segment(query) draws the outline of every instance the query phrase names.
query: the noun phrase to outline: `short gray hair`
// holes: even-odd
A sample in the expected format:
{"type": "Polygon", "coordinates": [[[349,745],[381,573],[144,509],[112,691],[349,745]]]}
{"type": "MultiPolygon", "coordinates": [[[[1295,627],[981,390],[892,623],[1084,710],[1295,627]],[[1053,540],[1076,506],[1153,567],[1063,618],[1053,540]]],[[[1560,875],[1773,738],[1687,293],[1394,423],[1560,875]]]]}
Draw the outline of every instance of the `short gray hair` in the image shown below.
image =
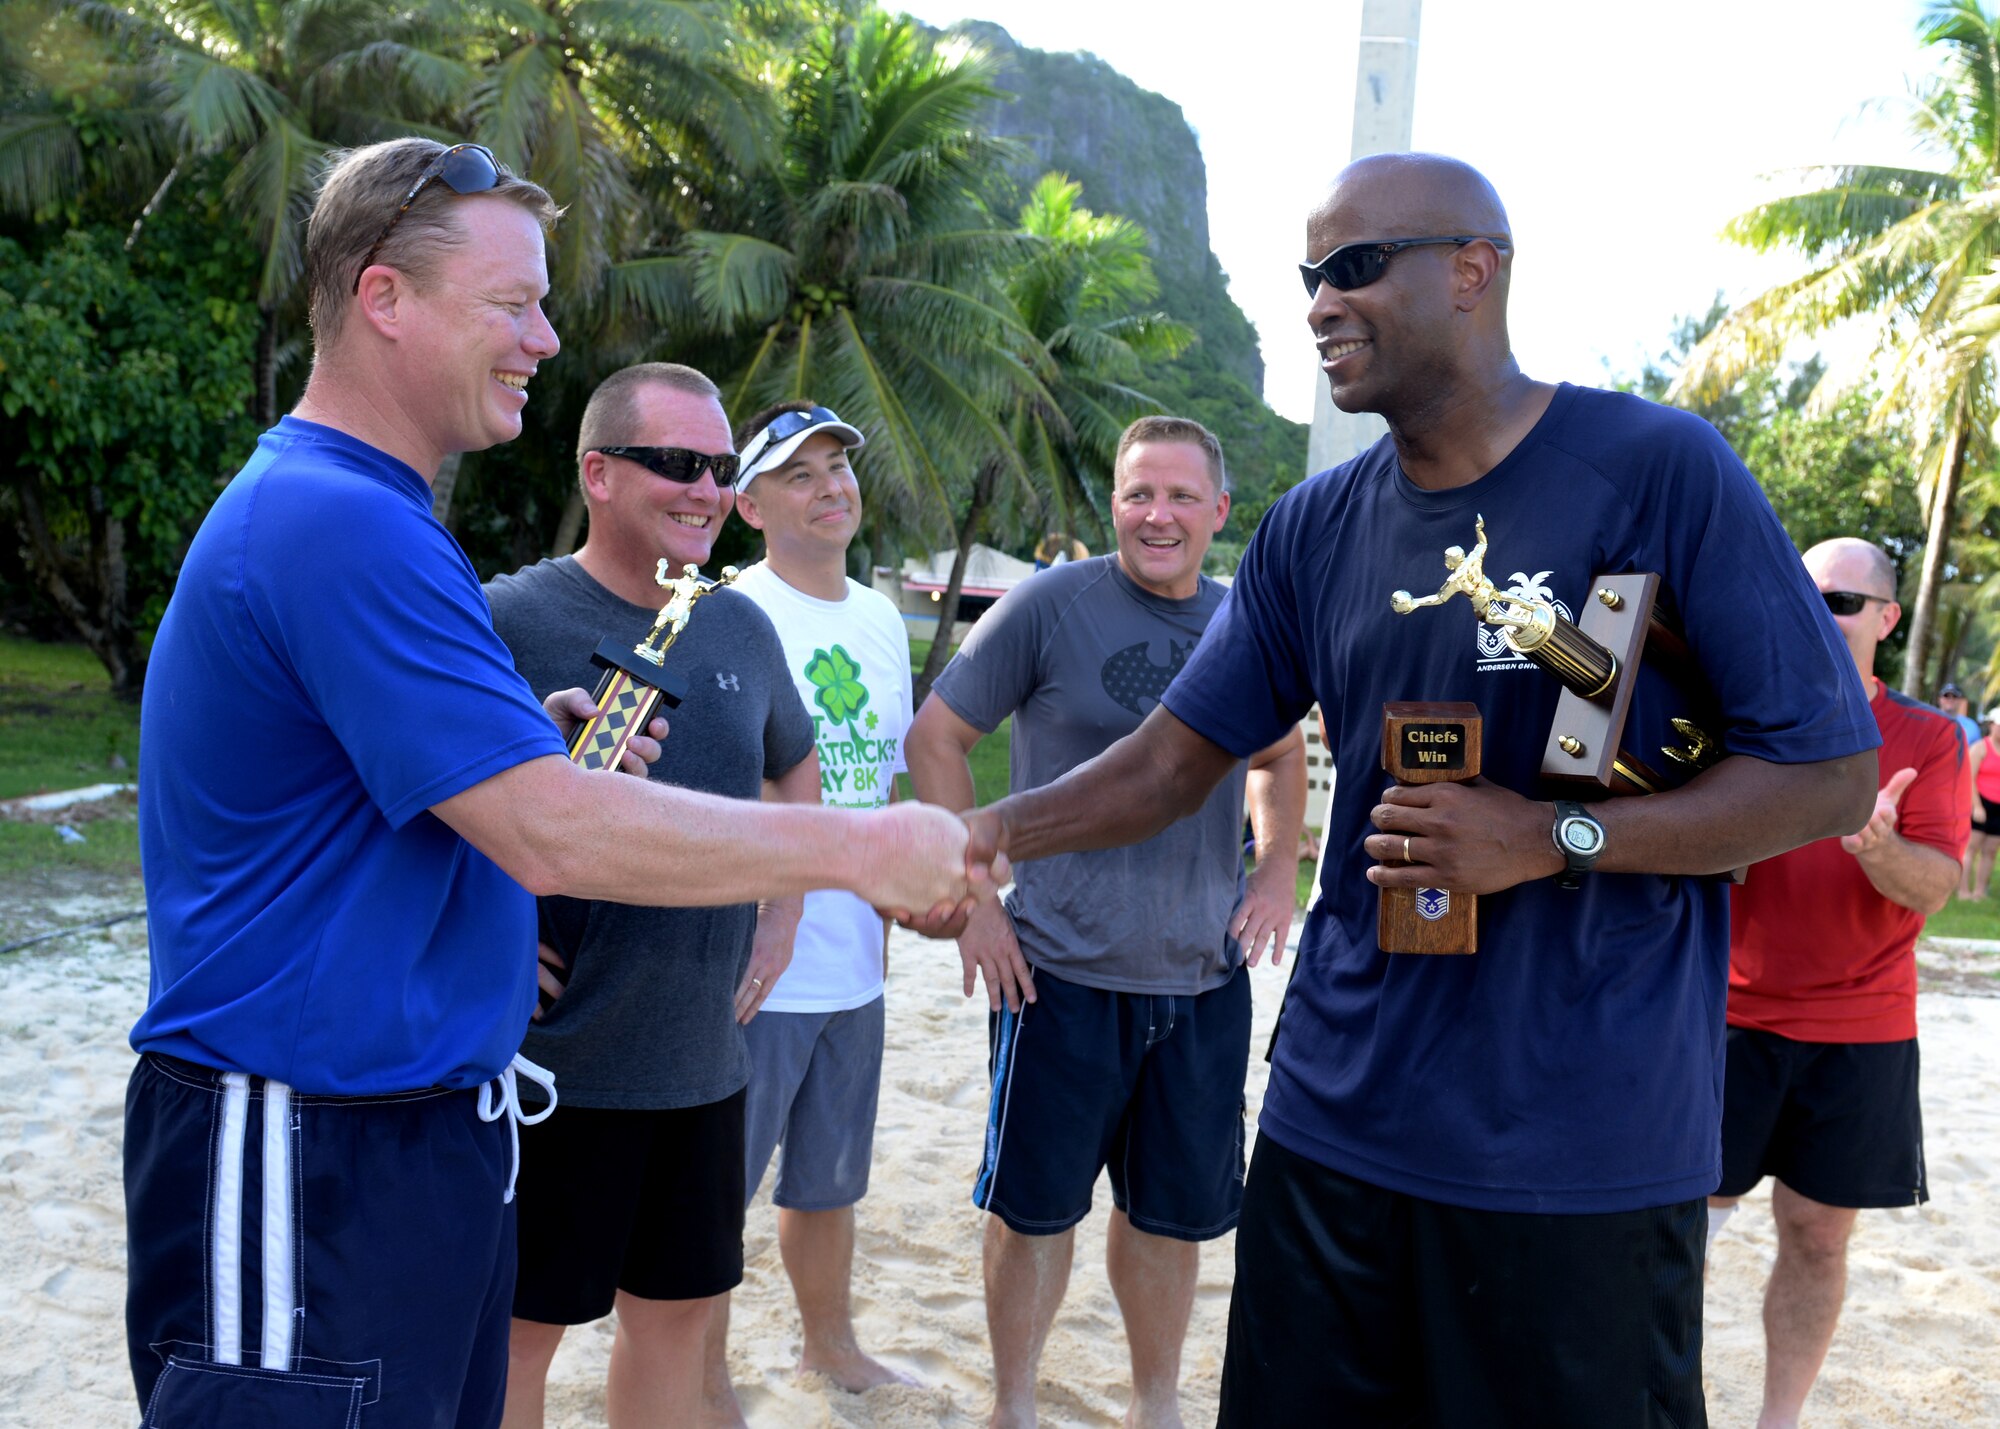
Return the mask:
{"type": "MultiPolygon", "coordinates": [[[[311,325],[317,345],[328,344],[339,335],[362,262],[423,172],[448,146],[428,138],[409,137],[333,153],[307,224],[306,273],[311,325]]],[[[420,287],[432,281],[440,253],[465,242],[464,231],[452,215],[452,191],[441,181],[428,183],[376,253],[376,260],[400,270],[420,287]]],[[[562,211],[541,186],[514,175],[501,164],[499,183],[485,193],[514,202],[532,214],[547,235],[562,211]]]]}
{"type": "Polygon", "coordinates": [[[1123,467],[1127,452],[1134,446],[1146,443],[1183,443],[1198,446],[1206,456],[1211,476],[1218,494],[1230,491],[1231,483],[1219,441],[1204,425],[1192,419],[1166,415],[1141,417],[1129,425],[1121,435],[1114,460],[1114,480],[1123,467]]]}

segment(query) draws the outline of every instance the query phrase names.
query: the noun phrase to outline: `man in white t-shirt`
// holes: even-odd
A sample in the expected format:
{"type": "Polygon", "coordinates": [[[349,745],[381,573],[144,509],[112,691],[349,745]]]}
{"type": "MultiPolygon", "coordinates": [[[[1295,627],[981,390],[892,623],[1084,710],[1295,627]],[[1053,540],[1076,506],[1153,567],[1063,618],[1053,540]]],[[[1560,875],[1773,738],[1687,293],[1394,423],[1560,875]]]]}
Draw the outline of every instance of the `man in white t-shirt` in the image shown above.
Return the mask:
{"type": "MultiPolygon", "coordinates": [[[[815,1371],[852,1393],[906,1378],[862,1352],[854,1339],[849,1292],[855,1234],[854,1205],[866,1191],[878,1097],[884,1030],[885,921],[864,900],[842,892],[807,893],[790,964],[768,987],[747,979],[737,1004],[752,1065],[746,1108],[746,1185],[752,1198],[778,1146],[783,1147],[774,1191],[781,1253],[800,1308],[804,1332],[799,1370],[815,1371]]],[[[846,577],[846,553],[861,521],[861,500],[848,456],[865,438],[827,408],[793,401],[758,414],[737,436],[741,459],[736,510],[766,541],[766,559],[743,572],[733,587],[764,609],[780,637],[787,665],[815,726],[825,805],[872,809],[890,802],[913,709],[908,636],[894,602],[846,577]]],[[[743,1423],[726,1364],[727,1313],[711,1316],[705,1389],[709,1423],[743,1423]]]]}

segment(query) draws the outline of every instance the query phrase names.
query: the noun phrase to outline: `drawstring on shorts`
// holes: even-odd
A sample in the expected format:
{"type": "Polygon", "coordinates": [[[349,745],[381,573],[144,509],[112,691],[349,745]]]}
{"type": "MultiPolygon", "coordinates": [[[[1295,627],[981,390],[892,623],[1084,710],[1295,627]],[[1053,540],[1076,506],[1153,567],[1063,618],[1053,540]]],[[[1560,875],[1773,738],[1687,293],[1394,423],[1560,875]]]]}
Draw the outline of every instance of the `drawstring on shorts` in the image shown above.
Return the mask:
{"type": "Polygon", "coordinates": [[[509,1125],[511,1156],[510,1176],[503,1197],[503,1205],[514,1199],[520,1159],[518,1130],[521,1125],[534,1125],[546,1120],[556,1108],[555,1074],[517,1053],[500,1075],[479,1087],[478,1114],[482,1122],[492,1122],[505,1117],[509,1125]],[[548,1105],[532,1115],[524,1112],[519,1098],[517,1075],[526,1077],[547,1092],[548,1105]]]}

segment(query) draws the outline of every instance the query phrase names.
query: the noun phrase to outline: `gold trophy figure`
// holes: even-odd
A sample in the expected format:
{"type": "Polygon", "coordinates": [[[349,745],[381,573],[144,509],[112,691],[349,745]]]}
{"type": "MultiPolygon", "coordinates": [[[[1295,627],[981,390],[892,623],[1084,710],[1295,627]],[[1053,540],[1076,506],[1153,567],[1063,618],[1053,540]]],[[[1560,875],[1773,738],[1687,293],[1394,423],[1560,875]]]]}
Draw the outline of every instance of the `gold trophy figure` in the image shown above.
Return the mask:
{"type": "MultiPolygon", "coordinates": [[[[1390,595],[1391,608],[1400,615],[1465,594],[1479,620],[1500,630],[1506,646],[1553,675],[1564,687],[1545,749],[1541,772],[1546,779],[1592,787],[1598,795],[1656,793],[1674,783],[1619,746],[1635,682],[1633,676],[1641,657],[1662,666],[1685,689],[1702,687],[1700,675],[1684,641],[1658,609],[1659,577],[1652,573],[1595,576],[1580,626],[1566,618],[1546,601],[1497,588],[1483,570],[1487,541],[1482,517],[1476,519],[1477,543],[1470,553],[1454,545],[1443,554],[1449,575],[1435,595],[1418,598],[1401,589],[1390,595]]],[[[1674,718],[1670,724],[1688,745],[1660,749],[1670,764],[1690,777],[1723,753],[1715,740],[1686,718],[1674,718]]]]}
{"type": "Polygon", "coordinates": [[[678,707],[687,692],[684,679],[663,670],[665,655],[691,619],[696,602],[733,581],[739,573],[735,566],[724,567],[717,582],[703,582],[695,565],[685,565],[680,577],[668,577],[669,562],[663,558],[656,567],[656,583],[672,593],[645,638],[629,650],[608,636],[590,657],[605,673],[592,697],[600,712],[574,731],[568,750],[571,760],[586,769],[616,769],[632,736],[644,730],[662,703],[671,708],[678,707]]]}

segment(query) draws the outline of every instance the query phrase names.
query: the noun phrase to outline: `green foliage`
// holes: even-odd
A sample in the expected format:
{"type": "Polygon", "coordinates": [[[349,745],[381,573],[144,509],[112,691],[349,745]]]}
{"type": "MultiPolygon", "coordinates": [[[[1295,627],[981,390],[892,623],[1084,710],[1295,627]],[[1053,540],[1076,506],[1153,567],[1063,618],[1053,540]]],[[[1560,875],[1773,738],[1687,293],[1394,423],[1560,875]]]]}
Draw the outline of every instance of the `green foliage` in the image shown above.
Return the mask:
{"type": "Polygon", "coordinates": [[[257,321],[244,249],[226,237],[190,225],[130,254],[117,232],[101,227],[69,230],[38,254],[0,238],[0,412],[6,424],[4,469],[13,520],[38,587],[105,663],[117,691],[135,697],[144,673],[141,636],[161,608],[185,542],[226,476],[245,459],[256,430],[246,416],[257,321]]]}
{"type": "Polygon", "coordinates": [[[1870,413],[1877,424],[1899,428],[1917,465],[1919,492],[1929,517],[1917,589],[1909,605],[1909,653],[1902,685],[1914,693],[1931,687],[1929,664],[1965,480],[1994,465],[1992,430],[2000,405],[1994,342],[2000,339],[2000,289],[1993,274],[2000,257],[2000,214],[1990,197],[2000,181],[2000,18],[1979,0],[1948,0],[1925,6],[1917,29],[1936,56],[1935,70],[1914,82],[1908,108],[1912,132],[1940,161],[1936,170],[1837,165],[1790,176],[1792,191],[1735,219],[1727,235],[1759,249],[1790,248],[1804,256],[1809,271],[1753,298],[1728,315],[1696,346],[1675,385],[1675,395],[1710,402],[1745,374],[1775,367],[1789,342],[1852,319],[1872,333],[1881,389],[1870,413]]]}
{"type": "MultiPolygon", "coordinates": [[[[1653,401],[1669,398],[1713,423],[1755,476],[1793,542],[1801,552],[1826,539],[1850,535],[1880,544],[1895,563],[1904,593],[1913,590],[1925,540],[1924,518],[1903,434],[1875,419],[1876,396],[1868,391],[1849,391],[1827,404],[1814,401],[1822,386],[1823,368],[1817,358],[1785,371],[1766,369],[1747,372],[1724,390],[1675,390],[1674,374],[1728,315],[1719,296],[1706,315],[1682,319],[1659,363],[1648,363],[1632,388],[1653,401]]],[[[1903,653],[1907,627],[1900,624],[1883,645],[1877,662],[1885,669],[1903,653]]]]}
{"type": "Polygon", "coordinates": [[[114,696],[102,665],[85,648],[72,644],[49,644],[0,635],[0,799],[103,782],[128,782],[134,779],[138,754],[137,723],[130,705],[114,696]]]}
{"type": "MultiPolygon", "coordinates": [[[[1087,53],[1051,53],[1018,46],[997,26],[969,21],[957,31],[987,47],[999,62],[994,84],[1012,97],[993,106],[986,119],[996,132],[1016,138],[1032,152],[1012,172],[1024,187],[1051,169],[1067,175],[1080,188],[1080,200],[1103,214],[1119,214],[1141,228],[1159,285],[1158,308],[1198,337],[1174,359],[1148,358],[1136,385],[1169,412],[1199,420],[1220,438],[1235,485],[1231,522],[1210,553],[1210,570],[1232,571],[1238,554],[1271,502],[1305,476],[1308,427],[1276,414],[1262,399],[1263,367],[1255,330],[1228,294],[1228,279],[1209,248],[1203,159],[1178,104],[1141,88],[1102,60],[1087,53]]],[[[1023,556],[1040,532],[1022,522],[997,540],[1023,556]]]]}
{"type": "Polygon", "coordinates": [[[690,334],[723,340],[726,406],[735,421],[774,401],[809,396],[832,405],[870,436],[855,465],[870,505],[870,520],[929,536],[953,530],[953,465],[970,455],[1010,452],[992,412],[1006,393],[1036,380],[1019,356],[1022,327],[997,292],[998,265],[1017,240],[994,228],[978,196],[1013,150],[972,124],[993,91],[980,56],[934,45],[909,20],[870,10],[848,23],[831,21],[812,29],[778,83],[783,137],[769,167],[680,241],[657,286],[662,317],[690,334]]]}
{"type": "MultiPolygon", "coordinates": [[[[250,366],[259,414],[280,411],[303,377],[302,215],[327,149],[410,133],[483,139],[567,206],[551,255],[551,307],[566,350],[537,383],[522,439],[444,472],[436,503],[483,572],[532,561],[576,513],[572,440],[583,399],[608,372],[639,359],[683,360],[725,379],[733,417],[802,391],[832,402],[871,436],[859,463],[870,512],[857,560],[954,534],[970,515],[974,473],[996,471],[987,539],[1023,551],[1052,522],[1096,534],[1105,438],[1138,412],[1163,407],[1200,418],[1223,438],[1238,485],[1239,529],[1303,468],[1304,432],[1261,404],[1255,341],[1208,250],[1199,151],[1177,108],[1094,60],[1010,50],[1009,64],[1035,71],[1018,105],[1000,91],[991,59],[858,0],[416,0],[246,0],[221,7],[205,0],[17,0],[0,8],[0,229],[36,261],[62,227],[137,238],[125,261],[164,274],[186,265],[201,302],[253,303],[261,324],[249,355],[234,336],[213,346],[250,366]],[[1127,275],[1156,262],[1164,292],[1101,272],[1091,293],[1064,290],[1052,269],[1024,278],[1019,260],[1062,245],[999,220],[1045,167],[1050,134],[1084,163],[1082,192],[1044,194],[1050,232],[1068,228],[1094,194],[1101,259],[1121,249],[1127,275]],[[1109,103],[1115,145],[1062,117],[1109,103]],[[1042,137],[1014,142],[1003,116],[1018,108],[1042,137]],[[227,255],[229,277],[194,271],[227,255]]],[[[174,534],[127,543],[143,605],[163,587],[187,531],[176,477],[140,462],[151,526],[174,534]]],[[[189,491],[219,475],[208,451],[180,457],[189,491]]],[[[716,556],[748,556],[755,542],[731,522],[716,556]]],[[[249,447],[223,422],[211,431],[235,466],[249,447]]],[[[0,550],[0,595],[19,595],[19,576],[0,550]]]]}

